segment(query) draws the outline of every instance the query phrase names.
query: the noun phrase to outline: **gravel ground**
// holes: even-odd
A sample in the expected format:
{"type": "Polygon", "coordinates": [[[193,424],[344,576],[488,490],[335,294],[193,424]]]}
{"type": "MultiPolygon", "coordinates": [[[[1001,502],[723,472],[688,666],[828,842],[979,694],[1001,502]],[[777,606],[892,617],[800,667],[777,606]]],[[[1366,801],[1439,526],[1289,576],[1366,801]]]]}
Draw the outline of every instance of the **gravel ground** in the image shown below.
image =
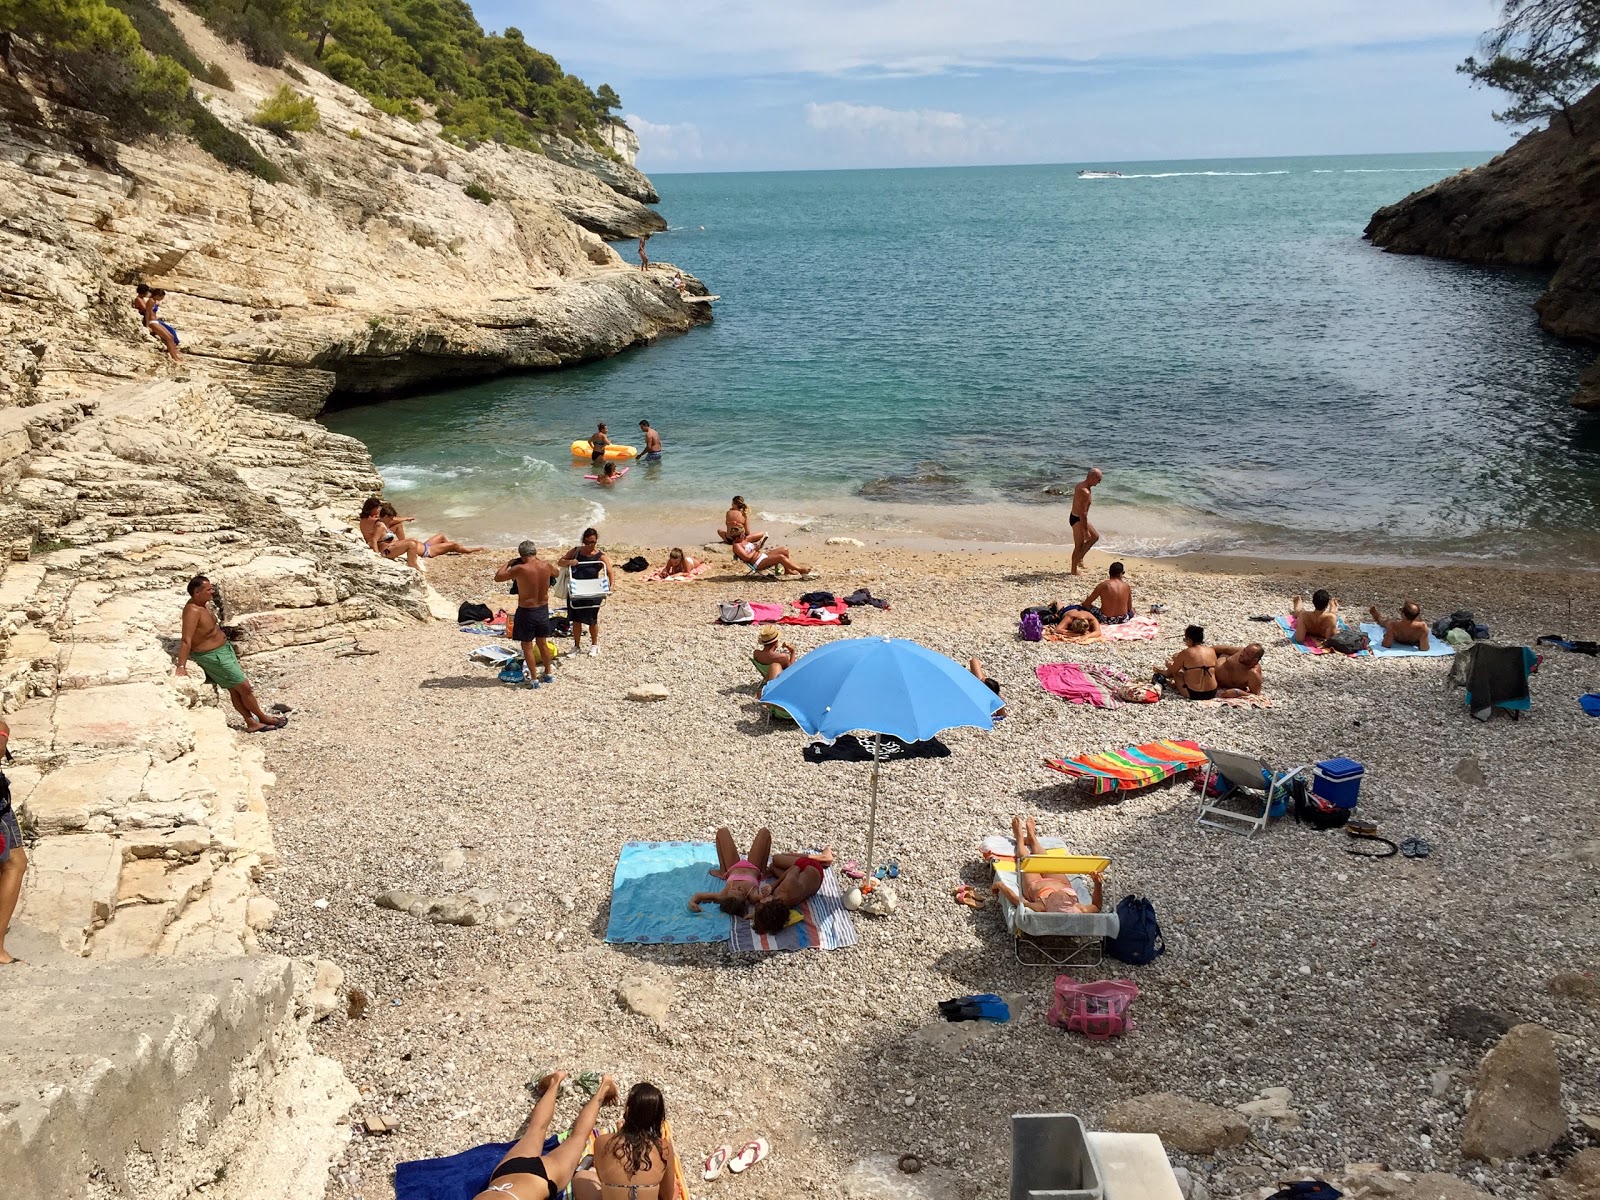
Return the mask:
{"type": "MultiPolygon", "coordinates": [[[[902,862],[897,915],[858,919],[858,948],[748,959],[718,947],[611,947],[601,941],[617,848],[628,839],[705,839],[727,822],[743,843],[764,823],[782,848],[829,843],[851,858],[864,850],[866,767],[802,762],[803,735],[766,723],[753,697],[752,631],[711,624],[716,599],[777,599],[805,589],[717,568],[693,585],[647,585],[630,575],[605,608],[601,658],[560,659],[557,685],[537,692],[508,689],[464,656],[477,641],[443,625],[360,636],[372,657],[310,647],[258,668],[264,698],[294,705],[290,729],[270,739],[273,823],[282,865],[264,887],[283,906],[269,948],[335,960],[372,1003],[362,1020],[337,1014],[318,1026],[318,1039],[399,1133],[354,1141],[329,1195],[389,1197],[394,1162],[512,1136],[527,1107],[523,1082],[551,1063],[662,1084],[690,1175],[708,1149],[764,1133],[775,1154],[751,1174],[692,1190],[754,1196],[841,1195],[841,1177],[871,1152],[912,1153],[956,1173],[969,1197],[1005,1196],[1012,1111],[1074,1111],[1094,1127],[1111,1101],[1165,1089],[1231,1107],[1274,1085],[1291,1087],[1299,1126],[1257,1120],[1253,1141],[1205,1160],[1174,1154],[1219,1196],[1246,1194],[1301,1167],[1384,1159],[1397,1169],[1454,1171],[1505,1197],[1531,1196],[1552,1163],[1463,1164],[1455,1148],[1478,1047],[1446,1037],[1441,1022],[1453,1005],[1474,1005],[1556,1030],[1571,1115],[1600,1113],[1597,1010],[1546,990],[1554,971],[1600,968],[1595,774],[1600,722],[1582,715],[1574,697],[1600,686],[1596,659],[1554,652],[1535,679],[1532,718],[1474,723],[1444,682],[1449,660],[1372,662],[1301,656],[1247,614],[1284,609],[1292,592],[1329,585],[1351,612],[1417,595],[1427,615],[1469,606],[1504,640],[1600,632],[1593,578],[1463,567],[1394,569],[1235,561],[1130,565],[1137,603],[1168,605],[1160,642],[1085,649],[1017,640],[1016,612],[1027,603],[1082,594],[1060,557],[817,548],[825,588],[869,586],[895,608],[864,612],[849,632],[908,635],[962,660],[977,653],[1004,686],[1011,716],[992,733],[950,732],[951,757],[886,767],[879,854],[902,862]],[[1079,850],[1113,857],[1107,896],[1150,895],[1170,951],[1147,968],[1108,963],[1079,976],[1135,978],[1141,989],[1131,1036],[1100,1046],[1043,1023],[1054,972],[1017,966],[992,906],[976,914],[950,900],[955,882],[984,882],[973,846],[1020,811],[1079,850]],[[1369,766],[1360,812],[1390,837],[1426,837],[1432,858],[1358,861],[1345,835],[1279,824],[1253,839],[1198,831],[1186,783],[1105,804],[1077,800],[1040,759],[1159,737],[1190,737],[1292,764],[1343,753],[1369,766]],[[1172,702],[1099,711],[1070,706],[1042,692],[1031,677],[1038,662],[1103,660],[1147,673],[1193,619],[1216,641],[1264,641],[1268,710],[1209,709],[1172,702]],[[445,895],[484,888],[500,897],[501,925],[437,926],[371,903],[384,888],[445,895]],[[944,1025],[936,1000],[991,989],[1020,998],[1005,1026],[944,1025]],[[645,976],[674,997],[665,1030],[619,1007],[616,985],[645,976]],[[650,681],[671,689],[664,703],[629,703],[626,689],[650,681]]],[[[497,554],[433,563],[430,578],[447,596],[495,599],[497,554]]],[[[841,633],[797,626],[784,632],[802,650],[841,633]]]]}

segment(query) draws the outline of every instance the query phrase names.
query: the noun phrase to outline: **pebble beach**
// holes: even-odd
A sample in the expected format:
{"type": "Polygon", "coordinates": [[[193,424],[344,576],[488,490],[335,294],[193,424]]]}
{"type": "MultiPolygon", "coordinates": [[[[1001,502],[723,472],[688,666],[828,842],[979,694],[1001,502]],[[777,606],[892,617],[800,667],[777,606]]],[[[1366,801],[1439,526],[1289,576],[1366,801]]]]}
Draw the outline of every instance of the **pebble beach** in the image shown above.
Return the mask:
{"type": "MultiPolygon", "coordinates": [[[[1207,1155],[1168,1148],[1197,1195],[1241,1196],[1352,1162],[1452,1174],[1500,1197],[1535,1197],[1563,1152],[1495,1163],[1462,1159],[1459,1135],[1475,1067],[1500,1030],[1531,1020],[1554,1034],[1573,1131],[1565,1150],[1593,1143],[1580,1117],[1600,1114],[1600,996],[1570,978],[1600,968],[1600,820],[1594,804],[1600,724],[1578,708],[1577,695],[1600,688],[1600,663],[1581,654],[1546,653],[1525,719],[1471,720],[1444,659],[1378,660],[1302,655],[1253,614],[1286,612],[1291,595],[1327,586],[1352,618],[1415,595],[1427,617],[1468,607],[1506,643],[1600,629],[1593,576],[1471,566],[1381,567],[1224,558],[1128,562],[1136,606],[1165,605],[1157,641],[1085,647],[1019,640],[1017,612],[1029,604],[1082,599],[1110,559],[1097,553],[1073,580],[1064,553],[967,553],[795,544],[821,576],[807,584],[751,578],[723,552],[700,581],[666,585],[625,574],[602,612],[600,657],[561,655],[551,687],[508,688],[466,654],[487,640],[439,622],[252,658],[257,690],[295,710],[286,731],[266,736],[279,867],[261,886],[281,907],[264,948],[335,962],[367,1003],[339,1007],[313,1034],[362,1092],[361,1116],[383,1116],[394,1133],[353,1138],[330,1183],[332,1197],[389,1197],[394,1163],[513,1137],[530,1104],[524,1084],[554,1066],[661,1085],[694,1196],[1005,1197],[1012,1112],[1076,1112],[1094,1129],[1119,1100],[1168,1091],[1232,1111],[1276,1087],[1291,1093],[1277,1116],[1247,1115],[1249,1139],[1207,1155]],[[742,845],[764,824],[781,850],[828,844],[845,860],[865,853],[867,765],[803,761],[804,734],[765,719],[748,659],[755,630],[714,624],[719,599],[787,600],[816,587],[844,594],[865,586],[892,609],[855,609],[850,629],[784,627],[800,651],[841,636],[907,636],[963,662],[976,654],[1003,687],[1009,716],[991,732],[951,730],[951,756],[884,767],[877,856],[901,864],[894,915],[854,918],[860,944],[836,951],[737,956],[725,945],[607,945],[603,940],[617,851],[626,840],[707,840],[726,823],[742,845]],[[1128,1036],[1097,1044],[1044,1023],[1056,970],[1018,965],[994,904],[975,912],[952,901],[956,884],[989,885],[975,846],[1021,812],[1076,851],[1111,857],[1106,898],[1139,893],[1154,901],[1169,951],[1151,965],[1064,968],[1077,978],[1131,978],[1140,988],[1128,1036]],[[1389,838],[1424,837],[1430,857],[1369,860],[1347,853],[1355,839],[1279,821],[1253,839],[1196,828],[1197,794],[1186,779],[1120,798],[1085,799],[1042,759],[1180,737],[1292,765],[1343,755],[1366,764],[1359,814],[1389,838]],[[1104,710],[1070,705],[1039,688],[1033,669],[1044,662],[1107,662],[1141,679],[1177,649],[1190,621],[1216,642],[1263,642],[1267,708],[1206,707],[1174,700],[1104,710]],[[471,927],[436,924],[373,904],[389,890],[474,898],[485,918],[471,927]],[[702,1184],[698,1166],[712,1149],[760,1135],[774,1152],[745,1175],[702,1184]],[[1011,1022],[946,1024],[935,1006],[945,998],[992,990],[1008,998],[1011,1022]],[[625,696],[639,684],[663,684],[666,699],[642,704],[625,696]],[[618,992],[650,996],[657,1018],[626,1010],[618,992]],[[925,1166],[898,1176],[894,1161],[911,1153],[925,1166]]],[[[451,601],[509,602],[491,576],[510,551],[430,562],[429,582],[451,601]]],[[[606,546],[615,563],[638,551],[657,564],[662,547],[606,546]]]]}

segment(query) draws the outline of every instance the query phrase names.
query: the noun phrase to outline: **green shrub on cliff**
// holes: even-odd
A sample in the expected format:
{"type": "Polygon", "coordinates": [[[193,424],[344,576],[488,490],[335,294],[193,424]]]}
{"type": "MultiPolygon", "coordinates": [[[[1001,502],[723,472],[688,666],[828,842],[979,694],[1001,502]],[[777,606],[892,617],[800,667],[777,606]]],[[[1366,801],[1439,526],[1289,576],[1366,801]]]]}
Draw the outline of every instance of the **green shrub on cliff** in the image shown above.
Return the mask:
{"type": "Polygon", "coordinates": [[[146,51],[155,56],[166,56],[181,64],[193,77],[225,90],[232,90],[232,80],[223,69],[201,59],[184,39],[168,15],[152,0],[108,0],[109,4],[128,17],[146,51]]]}
{"type": "Polygon", "coordinates": [[[320,123],[320,114],[314,98],[301,95],[288,85],[282,85],[273,96],[261,104],[251,118],[253,124],[282,136],[295,132],[307,132],[318,127],[320,123]]]}
{"type": "Polygon", "coordinates": [[[280,169],[257,150],[246,137],[223,124],[198,100],[191,97],[185,109],[190,133],[199,145],[224,165],[250,173],[270,183],[280,182],[284,177],[280,169]]]}

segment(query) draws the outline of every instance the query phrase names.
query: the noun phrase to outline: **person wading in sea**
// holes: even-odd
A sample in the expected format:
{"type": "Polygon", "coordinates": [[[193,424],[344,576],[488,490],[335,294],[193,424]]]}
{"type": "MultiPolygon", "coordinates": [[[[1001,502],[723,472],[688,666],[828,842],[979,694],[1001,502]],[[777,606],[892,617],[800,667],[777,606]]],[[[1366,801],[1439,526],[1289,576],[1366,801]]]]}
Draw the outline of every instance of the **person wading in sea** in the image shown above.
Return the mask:
{"type": "Polygon", "coordinates": [[[653,463],[659,463],[661,459],[662,444],[658,431],[652,428],[648,420],[642,418],[639,423],[639,427],[643,434],[645,441],[644,453],[641,457],[644,462],[653,463]]]}
{"type": "Polygon", "coordinates": [[[1104,474],[1097,468],[1091,468],[1084,479],[1074,489],[1071,515],[1069,521],[1074,541],[1074,549],[1071,560],[1071,574],[1080,575],[1083,562],[1088,552],[1099,540],[1098,532],[1089,521],[1089,512],[1092,501],[1092,488],[1102,480],[1104,474]]]}

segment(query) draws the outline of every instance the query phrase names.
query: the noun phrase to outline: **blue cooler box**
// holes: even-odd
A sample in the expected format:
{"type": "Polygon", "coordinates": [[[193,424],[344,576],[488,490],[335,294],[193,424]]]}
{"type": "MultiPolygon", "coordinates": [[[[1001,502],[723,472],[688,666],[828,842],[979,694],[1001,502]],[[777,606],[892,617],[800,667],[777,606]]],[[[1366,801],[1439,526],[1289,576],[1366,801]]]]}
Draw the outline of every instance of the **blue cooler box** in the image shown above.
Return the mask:
{"type": "Polygon", "coordinates": [[[1364,765],[1347,758],[1336,758],[1315,763],[1310,791],[1314,797],[1337,808],[1350,809],[1357,805],[1361,781],[1364,774],[1364,765]]]}

